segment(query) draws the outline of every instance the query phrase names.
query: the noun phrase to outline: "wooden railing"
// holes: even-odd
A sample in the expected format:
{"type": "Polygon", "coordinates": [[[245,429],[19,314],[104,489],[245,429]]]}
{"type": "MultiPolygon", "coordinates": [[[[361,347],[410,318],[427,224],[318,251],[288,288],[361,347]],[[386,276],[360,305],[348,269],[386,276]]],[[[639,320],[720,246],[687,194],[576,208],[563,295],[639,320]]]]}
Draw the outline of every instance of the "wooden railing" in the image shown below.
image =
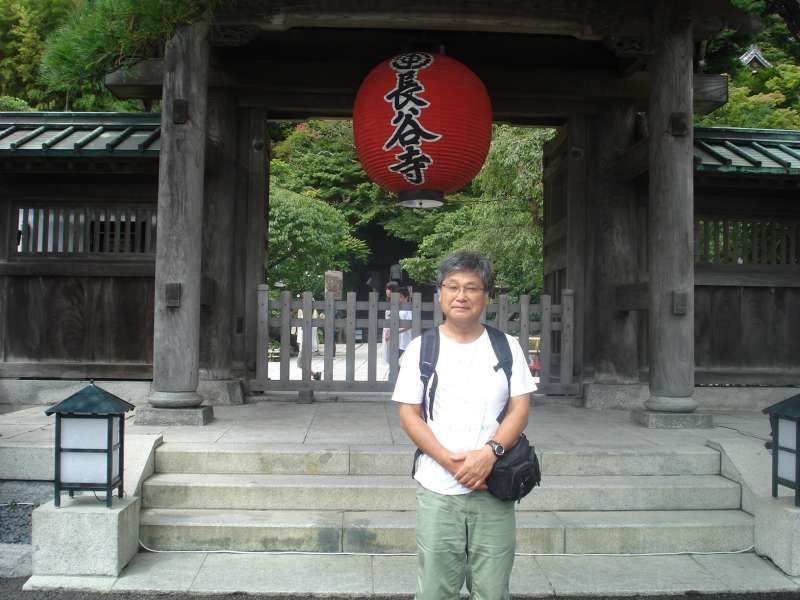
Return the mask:
{"type": "MultiPolygon", "coordinates": [[[[438,297],[432,302],[423,302],[420,293],[414,293],[410,302],[400,303],[396,295],[390,302],[379,301],[377,293],[370,293],[368,301],[357,301],[355,292],[348,292],[345,300],[336,300],[330,295],[323,300],[315,300],[309,291],[297,297],[285,290],[271,298],[269,287],[261,285],[258,290],[258,349],[256,378],[250,384],[253,391],[278,391],[387,392],[392,390],[398,369],[398,341],[400,328],[410,328],[413,338],[424,330],[439,325],[443,319],[438,297]],[[312,328],[321,329],[324,338],[320,379],[314,379],[312,352],[301,352],[299,370],[292,368],[292,329],[302,328],[302,346],[309,350],[312,346],[312,328]],[[377,356],[384,328],[389,330],[388,365],[377,356]],[[336,339],[343,340],[344,359],[334,357],[336,339]],[[400,319],[400,311],[410,311],[412,319],[400,319]],[[302,311],[302,318],[297,318],[298,310],[302,311]],[[362,362],[357,365],[357,354],[362,362]]],[[[488,304],[483,321],[516,337],[526,356],[532,356],[530,337],[539,336],[538,355],[541,370],[539,392],[556,395],[578,395],[581,387],[573,374],[574,297],[572,290],[562,290],[562,305],[553,305],[547,295],[541,297],[540,304],[531,304],[529,296],[522,296],[512,304],[504,294],[488,304]]]]}

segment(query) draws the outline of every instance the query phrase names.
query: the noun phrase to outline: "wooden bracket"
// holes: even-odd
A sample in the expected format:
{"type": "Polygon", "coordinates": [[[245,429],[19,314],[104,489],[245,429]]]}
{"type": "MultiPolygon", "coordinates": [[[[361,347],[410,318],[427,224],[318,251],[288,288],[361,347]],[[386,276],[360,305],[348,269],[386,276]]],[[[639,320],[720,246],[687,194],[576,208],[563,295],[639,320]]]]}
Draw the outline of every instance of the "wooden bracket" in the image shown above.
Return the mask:
{"type": "Polygon", "coordinates": [[[177,98],[173,100],[173,115],[172,119],[174,124],[184,124],[188,122],[189,116],[189,111],[188,100],[177,98]]]}
{"type": "Polygon", "coordinates": [[[670,114],[669,125],[669,133],[674,137],[684,137],[688,135],[691,116],[683,112],[675,112],[670,114]]]}

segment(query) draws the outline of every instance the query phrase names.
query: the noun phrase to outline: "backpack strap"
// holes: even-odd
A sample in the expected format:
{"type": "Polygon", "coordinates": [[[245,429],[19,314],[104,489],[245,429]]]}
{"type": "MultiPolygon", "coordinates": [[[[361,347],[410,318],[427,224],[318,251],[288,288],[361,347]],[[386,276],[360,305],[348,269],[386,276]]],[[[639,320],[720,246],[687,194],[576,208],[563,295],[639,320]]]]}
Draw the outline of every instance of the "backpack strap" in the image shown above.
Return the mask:
{"type": "MultiPolygon", "coordinates": [[[[435,368],[438,359],[440,338],[438,326],[425,331],[422,335],[419,363],[420,378],[423,384],[422,403],[422,417],[425,422],[433,419],[433,406],[438,379],[435,368]]],[[[414,477],[418,458],[424,453],[417,447],[413,459],[411,476],[414,477]]]]}
{"type": "Polygon", "coordinates": [[[423,384],[422,405],[422,412],[423,420],[427,421],[433,419],[433,407],[436,389],[438,382],[438,376],[436,373],[436,366],[438,359],[440,341],[438,328],[435,327],[425,331],[422,335],[419,363],[420,378],[423,384]]]}
{"type": "Polygon", "coordinates": [[[507,411],[510,398],[510,381],[512,372],[513,358],[507,336],[500,330],[488,325],[484,325],[489,336],[491,344],[498,362],[493,368],[495,372],[502,369],[507,379],[508,391],[508,396],[504,407],[497,417],[498,423],[502,421],[507,411]]]}

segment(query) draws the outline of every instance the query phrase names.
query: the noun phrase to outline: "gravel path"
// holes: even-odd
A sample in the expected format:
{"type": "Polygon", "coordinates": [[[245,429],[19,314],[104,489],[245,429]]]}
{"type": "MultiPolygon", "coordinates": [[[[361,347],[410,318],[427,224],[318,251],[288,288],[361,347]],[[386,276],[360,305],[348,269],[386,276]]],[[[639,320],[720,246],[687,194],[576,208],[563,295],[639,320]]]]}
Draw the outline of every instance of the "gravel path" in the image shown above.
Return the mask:
{"type": "Polygon", "coordinates": [[[8,505],[0,505],[0,543],[8,543],[31,544],[31,532],[32,526],[31,516],[35,506],[24,504],[16,504],[12,503],[8,505]]]}

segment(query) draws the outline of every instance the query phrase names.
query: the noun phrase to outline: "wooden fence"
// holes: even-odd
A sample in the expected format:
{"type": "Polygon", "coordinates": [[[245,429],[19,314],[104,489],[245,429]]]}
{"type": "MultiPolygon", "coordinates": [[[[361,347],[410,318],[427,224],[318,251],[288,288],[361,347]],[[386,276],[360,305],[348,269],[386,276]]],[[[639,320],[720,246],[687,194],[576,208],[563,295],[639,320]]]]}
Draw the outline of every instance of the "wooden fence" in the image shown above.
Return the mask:
{"type": "MultiPolygon", "coordinates": [[[[357,301],[355,292],[347,293],[345,301],[335,300],[332,295],[323,300],[314,300],[310,292],[303,293],[299,299],[286,290],[271,298],[269,287],[261,285],[258,290],[258,350],[256,379],[250,382],[253,391],[271,391],[388,392],[392,390],[398,369],[398,337],[400,328],[410,328],[413,337],[442,322],[442,312],[437,298],[432,302],[423,302],[419,293],[414,293],[410,302],[400,303],[396,294],[390,302],[379,301],[377,293],[370,293],[368,301],[357,301]],[[302,328],[302,345],[306,350],[312,347],[312,327],[322,330],[324,338],[321,377],[315,380],[312,371],[312,353],[303,351],[300,360],[301,378],[291,378],[292,347],[291,342],[292,329],[302,328]],[[366,343],[366,378],[356,378],[356,347],[366,343]],[[384,328],[390,331],[388,347],[389,367],[378,354],[384,328]],[[342,357],[334,358],[335,345],[327,341],[343,338],[345,367],[341,369],[342,357]],[[410,311],[412,319],[400,319],[400,311],[410,311]],[[384,381],[379,375],[379,370],[388,369],[388,378],[384,381]],[[298,318],[298,310],[302,311],[302,318],[298,318]]],[[[573,374],[574,297],[572,290],[562,290],[562,305],[551,305],[550,296],[542,296],[540,304],[531,304],[529,296],[521,296],[518,303],[510,303],[505,295],[489,303],[483,321],[517,337],[526,356],[531,356],[530,336],[539,336],[540,392],[556,395],[579,395],[581,386],[573,374]]]]}

